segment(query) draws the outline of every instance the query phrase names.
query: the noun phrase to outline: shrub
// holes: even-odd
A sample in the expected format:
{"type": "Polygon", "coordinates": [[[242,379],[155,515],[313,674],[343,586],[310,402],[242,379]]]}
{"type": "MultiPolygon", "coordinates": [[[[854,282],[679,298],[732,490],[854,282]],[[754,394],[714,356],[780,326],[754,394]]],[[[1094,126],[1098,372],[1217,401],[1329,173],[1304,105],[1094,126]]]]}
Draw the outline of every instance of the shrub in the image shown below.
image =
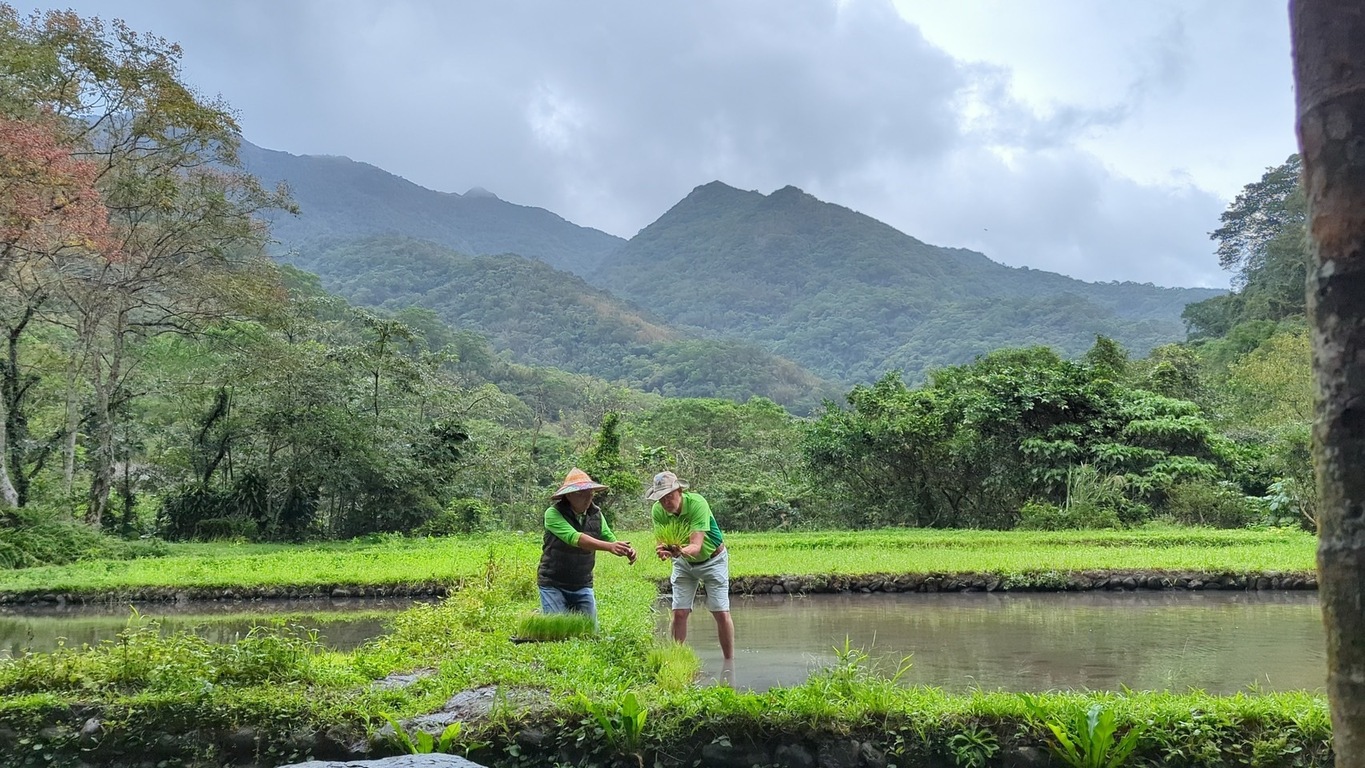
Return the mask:
{"type": "Polygon", "coordinates": [[[725,486],[718,490],[713,507],[725,530],[746,531],[777,530],[793,527],[797,521],[797,513],[790,502],[766,488],[746,486],[725,486]]]}
{"type": "Polygon", "coordinates": [[[1223,528],[1241,528],[1256,522],[1259,510],[1231,484],[1186,481],[1174,484],[1166,490],[1162,510],[1174,520],[1185,525],[1196,525],[1223,528]]]}
{"type": "Polygon", "coordinates": [[[496,525],[496,520],[491,506],[483,500],[471,498],[460,498],[451,501],[436,515],[414,530],[414,535],[438,537],[492,530],[496,525]]]}
{"type": "Polygon", "coordinates": [[[9,512],[0,530],[0,568],[19,568],[50,564],[57,565],[85,559],[112,559],[121,560],[164,555],[167,550],[165,544],[159,540],[126,541],[101,533],[70,519],[64,512],[42,507],[29,507],[9,512]]]}
{"type": "Polygon", "coordinates": [[[1025,530],[1055,530],[1121,528],[1121,522],[1115,510],[1101,508],[1090,505],[1079,505],[1068,507],[1062,507],[1037,500],[1026,502],[1020,510],[1018,528],[1025,530]]]}

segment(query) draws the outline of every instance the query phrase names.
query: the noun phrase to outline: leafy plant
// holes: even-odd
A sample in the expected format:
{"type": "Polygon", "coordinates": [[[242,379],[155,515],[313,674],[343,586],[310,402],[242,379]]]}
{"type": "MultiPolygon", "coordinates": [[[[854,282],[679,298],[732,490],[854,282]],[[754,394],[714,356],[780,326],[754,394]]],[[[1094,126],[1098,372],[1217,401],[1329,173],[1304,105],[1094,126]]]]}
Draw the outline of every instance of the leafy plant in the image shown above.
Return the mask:
{"type": "Polygon", "coordinates": [[[987,729],[969,725],[960,733],[956,734],[949,739],[948,746],[952,754],[954,764],[963,768],[984,768],[988,760],[999,751],[999,744],[994,734],[987,729]]]}
{"type": "Polygon", "coordinates": [[[614,709],[595,702],[580,694],[579,698],[585,709],[593,718],[600,729],[603,737],[609,744],[632,753],[638,752],[641,742],[648,710],[641,705],[634,691],[624,693],[614,709]]]}
{"type": "Polygon", "coordinates": [[[462,722],[453,722],[446,726],[439,737],[419,728],[411,732],[407,731],[401,723],[390,714],[385,713],[381,715],[395,731],[391,741],[410,754],[452,753],[459,746],[458,742],[462,729],[462,722]]]}
{"type": "Polygon", "coordinates": [[[1053,737],[1048,743],[1049,750],[1070,768],[1121,768],[1136,747],[1143,728],[1134,724],[1122,738],[1117,736],[1118,725],[1115,713],[1096,702],[1083,714],[1078,713],[1070,724],[1046,719],[1045,711],[1037,699],[1027,694],[1021,694],[1031,715],[1042,721],[1053,737]]]}

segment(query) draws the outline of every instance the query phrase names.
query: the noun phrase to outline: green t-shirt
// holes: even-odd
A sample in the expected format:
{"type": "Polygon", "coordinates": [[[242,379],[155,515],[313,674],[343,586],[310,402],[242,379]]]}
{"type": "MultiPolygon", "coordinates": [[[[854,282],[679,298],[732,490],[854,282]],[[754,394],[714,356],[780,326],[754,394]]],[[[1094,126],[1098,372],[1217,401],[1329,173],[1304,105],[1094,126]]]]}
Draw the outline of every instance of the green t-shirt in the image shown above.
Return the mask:
{"type": "MultiPolygon", "coordinates": [[[[582,534],[569,523],[555,506],[551,506],[544,512],[544,527],[561,540],[570,546],[576,547],[582,534]]],[[[613,542],[617,540],[610,528],[605,517],[601,517],[601,540],[608,542],[613,542]]]]}
{"type": "MultiPolygon", "coordinates": [[[[705,535],[700,554],[694,558],[687,558],[689,562],[700,562],[708,559],[723,542],[723,535],[711,511],[708,503],[700,494],[684,491],[678,517],[688,521],[691,531],[704,531],[705,535]]],[[[670,514],[659,502],[655,502],[651,509],[651,515],[656,535],[669,520],[670,514]]]]}

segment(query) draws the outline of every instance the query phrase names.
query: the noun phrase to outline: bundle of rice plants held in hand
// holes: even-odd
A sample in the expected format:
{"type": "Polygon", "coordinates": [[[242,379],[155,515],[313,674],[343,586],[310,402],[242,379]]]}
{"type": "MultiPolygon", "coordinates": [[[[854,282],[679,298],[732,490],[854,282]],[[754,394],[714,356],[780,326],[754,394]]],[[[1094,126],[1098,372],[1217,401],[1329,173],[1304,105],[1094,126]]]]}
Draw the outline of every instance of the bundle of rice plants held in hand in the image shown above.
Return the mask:
{"type": "Polygon", "coordinates": [[[688,544],[692,533],[691,526],[689,522],[680,518],[671,517],[666,523],[655,528],[657,542],[670,547],[680,547],[688,544]]]}

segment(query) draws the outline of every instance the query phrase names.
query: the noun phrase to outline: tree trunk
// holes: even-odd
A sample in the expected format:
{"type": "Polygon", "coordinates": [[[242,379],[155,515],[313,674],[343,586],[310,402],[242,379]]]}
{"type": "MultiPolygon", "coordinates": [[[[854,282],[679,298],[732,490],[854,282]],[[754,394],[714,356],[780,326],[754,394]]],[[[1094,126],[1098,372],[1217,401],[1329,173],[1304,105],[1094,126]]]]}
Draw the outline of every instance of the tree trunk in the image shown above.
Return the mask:
{"type": "Polygon", "coordinates": [[[114,479],[112,393],[113,381],[96,383],[94,403],[94,423],[92,431],[92,448],[90,456],[91,477],[85,521],[92,528],[99,529],[108,507],[108,502],[114,479]]]}
{"type": "Polygon", "coordinates": [[[8,429],[6,425],[7,415],[4,399],[0,397],[0,504],[12,508],[18,507],[19,503],[18,494],[11,480],[7,467],[8,461],[7,438],[8,429]]]}
{"type": "Polygon", "coordinates": [[[1308,278],[1308,306],[1314,329],[1313,362],[1316,390],[1314,457],[1320,498],[1319,580],[1328,652],[1328,688],[1337,768],[1365,768],[1365,539],[1365,44],[1365,8],[1356,0],[1291,0],[1290,10],[1298,116],[1297,129],[1304,170],[1313,258],[1308,278]]]}
{"type": "Polygon", "coordinates": [[[99,530],[109,507],[109,499],[114,483],[114,446],[116,411],[115,399],[122,381],[128,317],[125,310],[116,316],[114,327],[110,335],[110,347],[105,370],[101,372],[99,354],[92,357],[92,383],[94,391],[94,407],[92,417],[92,448],[90,456],[91,477],[85,523],[99,530]]]}

